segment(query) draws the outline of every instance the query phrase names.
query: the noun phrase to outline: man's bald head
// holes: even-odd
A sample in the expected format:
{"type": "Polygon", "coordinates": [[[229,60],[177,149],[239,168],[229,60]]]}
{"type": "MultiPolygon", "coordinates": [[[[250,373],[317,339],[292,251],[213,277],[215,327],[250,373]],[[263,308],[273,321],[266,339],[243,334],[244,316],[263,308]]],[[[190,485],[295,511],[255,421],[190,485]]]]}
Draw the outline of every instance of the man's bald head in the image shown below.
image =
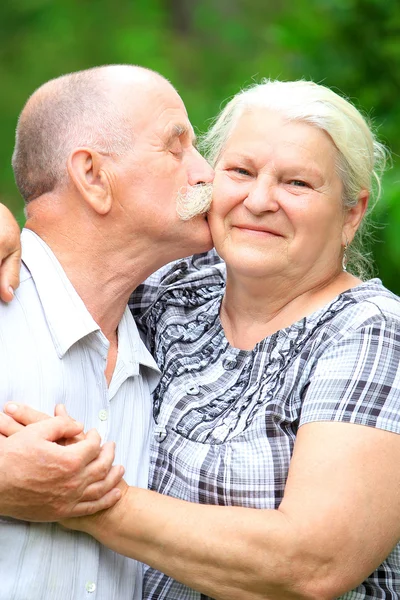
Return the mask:
{"type": "Polygon", "coordinates": [[[66,165],[69,154],[76,148],[85,146],[104,154],[122,155],[133,146],[135,123],[127,112],[128,103],[124,102],[128,87],[133,100],[136,90],[139,99],[157,86],[170,84],[157,73],[141,67],[126,65],[110,65],[69,74],[50,81],[41,86],[28,100],[19,118],[16,134],[16,141],[12,162],[16,183],[26,203],[46,193],[51,192],[68,179],[66,165]]]}

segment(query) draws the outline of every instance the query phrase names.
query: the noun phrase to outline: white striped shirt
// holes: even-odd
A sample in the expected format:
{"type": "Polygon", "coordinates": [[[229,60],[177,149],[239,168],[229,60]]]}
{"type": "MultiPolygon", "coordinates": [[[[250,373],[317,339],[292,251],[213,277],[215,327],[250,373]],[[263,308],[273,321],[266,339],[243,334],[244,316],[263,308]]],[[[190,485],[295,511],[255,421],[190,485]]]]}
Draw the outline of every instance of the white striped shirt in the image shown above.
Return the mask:
{"type": "MultiPolygon", "coordinates": [[[[96,428],[104,441],[111,440],[117,442],[115,464],[123,464],[126,470],[125,479],[131,485],[147,487],[151,425],[151,393],[158,381],[158,370],[153,359],[142,342],[130,312],[127,308],[118,327],[118,358],[109,388],[104,375],[109,343],[89,313],[49,247],[33,232],[25,229],[22,234],[23,254],[21,281],[13,302],[8,305],[0,303],[0,409],[8,400],[26,402],[40,411],[53,415],[55,403],[64,403],[70,415],[84,423],[85,429],[96,428]]],[[[0,517],[0,600],[140,600],[142,584],[142,566],[131,559],[123,557],[107,549],[86,534],[62,530],[57,524],[31,523],[0,517]]]]}

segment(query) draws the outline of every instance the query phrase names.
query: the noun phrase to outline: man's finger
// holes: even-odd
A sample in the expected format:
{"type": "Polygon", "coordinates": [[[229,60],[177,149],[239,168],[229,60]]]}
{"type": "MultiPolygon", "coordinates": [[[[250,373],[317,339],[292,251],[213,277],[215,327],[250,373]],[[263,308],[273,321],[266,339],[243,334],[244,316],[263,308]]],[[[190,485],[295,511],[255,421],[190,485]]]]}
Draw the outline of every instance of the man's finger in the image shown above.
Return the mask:
{"type": "MultiPolygon", "coordinates": [[[[84,440],[79,442],[79,452],[81,453],[83,462],[81,466],[87,466],[87,483],[89,484],[104,479],[110,470],[115,457],[115,442],[107,442],[101,445],[101,438],[96,429],[92,429],[87,432],[84,440]]],[[[65,448],[69,451],[74,452],[77,448],[77,444],[65,448]]]]}
{"type": "Polygon", "coordinates": [[[64,404],[58,404],[55,406],[54,415],[57,416],[61,416],[67,418],[74,419],[68,413],[64,404]]]}
{"type": "Polygon", "coordinates": [[[2,437],[6,438],[20,431],[25,429],[25,426],[20,424],[12,418],[5,414],[0,412],[0,433],[2,437]]]}
{"type": "Polygon", "coordinates": [[[11,416],[17,422],[24,426],[30,426],[31,428],[44,422],[53,421],[52,425],[42,428],[36,427],[35,431],[41,436],[50,441],[57,441],[63,438],[69,438],[79,436],[83,430],[83,424],[76,421],[67,415],[67,417],[52,417],[46,414],[36,410],[29,406],[22,404],[18,404],[11,402],[4,405],[4,412],[11,416]]]}
{"type": "Polygon", "coordinates": [[[62,417],[51,417],[32,424],[28,426],[31,433],[34,433],[40,437],[48,441],[55,442],[62,438],[67,438],[79,435],[83,430],[83,424],[71,419],[66,419],[62,417]]]}
{"type": "Polygon", "coordinates": [[[21,258],[21,254],[20,250],[16,250],[1,262],[0,269],[0,298],[6,302],[10,302],[14,296],[14,292],[19,285],[19,278],[21,258]]]}
{"type": "Polygon", "coordinates": [[[70,416],[68,413],[64,404],[57,404],[55,407],[54,414],[55,416],[70,417],[70,416]]]}
{"type": "Polygon", "coordinates": [[[8,302],[13,299],[13,290],[17,289],[19,283],[20,261],[21,256],[20,233],[19,227],[11,212],[2,204],[0,204],[0,219],[2,226],[2,233],[0,241],[0,297],[3,301],[8,302]]]}
{"type": "MultiPolygon", "coordinates": [[[[103,450],[101,443],[101,438],[96,429],[91,429],[82,437],[81,435],[79,440],[72,444],[64,444],[66,452],[71,453],[71,455],[80,456],[81,468],[91,465],[86,471],[86,479],[87,485],[105,477],[112,465],[108,465],[108,469],[103,468],[102,474],[99,474],[99,469],[96,470],[97,461],[103,450]]],[[[62,417],[55,417],[55,419],[61,419],[66,420],[62,417]]],[[[83,426],[81,432],[83,431],[83,426]]]]}
{"type": "Polygon", "coordinates": [[[8,402],[4,407],[4,412],[11,417],[16,421],[22,425],[29,425],[47,419],[52,418],[46,414],[36,410],[29,406],[24,404],[17,404],[13,402],[8,402]]]}
{"type": "MultiPolygon", "coordinates": [[[[72,437],[63,439],[58,441],[58,443],[64,446],[68,446],[69,445],[74,444],[85,439],[87,435],[83,432],[76,436],[72,437]]],[[[57,404],[55,408],[54,415],[72,419],[72,417],[68,414],[64,404],[57,404]]]]}

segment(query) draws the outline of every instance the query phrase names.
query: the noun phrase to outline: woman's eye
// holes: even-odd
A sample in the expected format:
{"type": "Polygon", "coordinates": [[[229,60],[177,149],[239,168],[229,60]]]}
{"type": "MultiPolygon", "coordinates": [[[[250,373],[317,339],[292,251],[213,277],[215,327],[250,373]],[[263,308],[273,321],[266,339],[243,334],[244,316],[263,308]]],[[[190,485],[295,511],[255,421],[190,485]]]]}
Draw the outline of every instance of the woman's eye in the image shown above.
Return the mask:
{"type": "Polygon", "coordinates": [[[237,174],[246,176],[250,176],[251,174],[247,169],[240,167],[234,167],[230,170],[232,170],[237,173],[237,174]]]}
{"type": "Polygon", "coordinates": [[[309,184],[304,181],[300,180],[291,180],[289,183],[290,185],[298,187],[310,187],[309,184]]]}

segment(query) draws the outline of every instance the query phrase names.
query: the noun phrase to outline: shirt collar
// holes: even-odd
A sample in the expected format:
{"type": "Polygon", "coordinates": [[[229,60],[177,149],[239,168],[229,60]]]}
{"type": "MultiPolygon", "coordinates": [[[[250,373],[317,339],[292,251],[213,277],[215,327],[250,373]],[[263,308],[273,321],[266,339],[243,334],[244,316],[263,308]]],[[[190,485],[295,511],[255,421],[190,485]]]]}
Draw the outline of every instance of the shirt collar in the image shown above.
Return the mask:
{"type": "Polygon", "coordinates": [[[43,309],[52,339],[59,358],[67,352],[73,344],[87,335],[101,330],[90,314],[66,275],[61,265],[47,244],[36,234],[26,228],[21,233],[22,253],[22,260],[32,275],[43,309]]]}
{"type": "MultiPolygon", "coordinates": [[[[48,245],[36,234],[32,230],[24,229],[21,234],[22,252],[22,261],[30,272],[35,284],[38,293],[53,342],[59,358],[63,357],[73,344],[92,333],[96,332],[96,341],[90,336],[89,344],[99,341],[101,346],[99,350],[106,355],[108,350],[108,341],[90,314],[82,300],[67,277],[61,265],[48,245]]],[[[132,316],[127,306],[118,328],[119,344],[119,352],[132,366],[132,374],[138,373],[138,363],[150,368],[158,376],[159,371],[154,360],[141,339],[132,316]]]]}
{"type": "MultiPolygon", "coordinates": [[[[147,368],[147,379],[149,383],[150,391],[153,391],[160,379],[160,372],[153,357],[147,349],[141,338],[135,322],[131,313],[127,305],[118,327],[118,357],[116,370],[121,369],[125,372],[125,376],[134,376],[139,374],[139,364],[147,368]]],[[[112,391],[110,385],[110,393],[112,391]]],[[[121,377],[124,374],[120,373],[121,377]]]]}

